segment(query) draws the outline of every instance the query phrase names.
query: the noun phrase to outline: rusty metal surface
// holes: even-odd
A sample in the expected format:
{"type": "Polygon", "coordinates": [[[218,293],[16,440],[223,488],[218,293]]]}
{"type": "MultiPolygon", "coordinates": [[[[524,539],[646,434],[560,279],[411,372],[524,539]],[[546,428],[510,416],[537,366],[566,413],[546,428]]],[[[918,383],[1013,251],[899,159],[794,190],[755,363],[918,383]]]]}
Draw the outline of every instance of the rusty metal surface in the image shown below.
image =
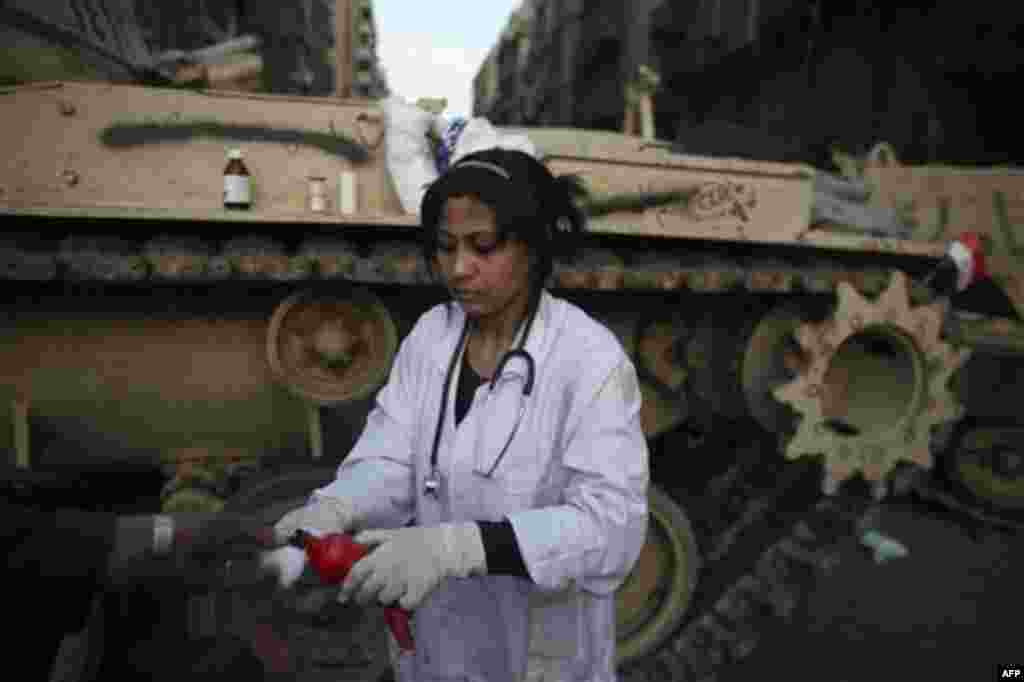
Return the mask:
{"type": "Polygon", "coordinates": [[[648,157],[646,164],[634,159],[574,159],[548,156],[547,163],[555,174],[578,174],[592,194],[598,197],[626,193],[695,191],[696,195],[684,205],[661,207],[641,213],[619,213],[591,221],[591,230],[597,233],[611,233],[631,235],[690,237],[709,239],[750,239],[763,242],[791,242],[809,227],[813,191],[810,177],[798,167],[791,167],[787,173],[765,172],[757,162],[719,161],[713,165],[704,160],[699,164],[666,163],[661,159],[648,157]]]}
{"type": "MultiPolygon", "coordinates": [[[[191,91],[83,82],[62,82],[6,89],[0,98],[6,125],[0,136],[10,141],[10,162],[0,170],[0,212],[20,215],[240,222],[302,223],[341,227],[348,224],[416,225],[415,217],[403,214],[381,155],[383,126],[380,110],[372,100],[292,97],[235,92],[191,91]],[[261,128],[277,134],[242,142],[255,186],[254,210],[227,213],[221,207],[221,179],[225,149],[261,128]],[[312,174],[326,176],[330,196],[337,194],[336,179],[340,170],[354,170],[358,177],[358,206],[355,215],[314,214],[306,210],[306,178],[312,174]],[[282,143],[283,130],[298,138],[282,143]],[[58,137],[63,141],[58,149],[49,142],[58,137]]],[[[554,172],[579,172],[596,196],[625,192],[693,190],[698,196],[685,206],[665,206],[639,214],[619,213],[592,221],[594,232],[775,243],[804,243],[832,248],[935,255],[935,249],[909,240],[864,238],[810,223],[815,169],[802,165],[682,155],[622,134],[597,131],[535,128],[525,129],[554,172]]]]}
{"type": "Polygon", "coordinates": [[[357,169],[360,187],[359,214],[402,215],[382,159],[376,158],[373,141],[383,133],[367,114],[376,108],[369,100],[258,95],[247,93],[203,92],[84,82],[65,82],[49,89],[19,87],[0,96],[7,162],[0,170],[0,201],[7,210],[83,214],[99,209],[121,216],[172,217],[202,214],[202,220],[285,220],[306,215],[307,176],[314,174],[333,179],[329,189],[336,194],[336,181],[340,170],[357,169]],[[254,212],[227,215],[221,206],[226,149],[241,145],[254,182],[254,212]]]}

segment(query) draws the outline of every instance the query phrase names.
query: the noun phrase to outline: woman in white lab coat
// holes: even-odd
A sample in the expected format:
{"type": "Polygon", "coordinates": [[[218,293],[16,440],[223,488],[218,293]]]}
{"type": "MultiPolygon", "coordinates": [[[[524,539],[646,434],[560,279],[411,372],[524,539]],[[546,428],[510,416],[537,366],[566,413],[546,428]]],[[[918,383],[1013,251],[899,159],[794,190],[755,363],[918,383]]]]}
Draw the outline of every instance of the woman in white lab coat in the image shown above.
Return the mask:
{"type": "Polygon", "coordinates": [[[490,149],[463,157],[426,192],[421,211],[425,256],[454,299],[425,312],[404,340],[359,440],[339,468],[336,480],[315,492],[307,505],[283,517],[275,527],[282,539],[302,527],[324,532],[361,531],[355,539],[375,548],[353,568],[340,594],[361,603],[398,604],[412,610],[416,653],[403,663],[402,677],[419,681],[519,682],[530,667],[545,670],[544,680],[610,682],[615,679],[615,592],[631,570],[644,542],[647,522],[648,451],[639,420],[641,397],[634,367],[614,334],[580,309],[544,290],[555,252],[565,252],[585,221],[571,199],[571,181],[553,177],[543,164],[520,150],[490,149]]]}

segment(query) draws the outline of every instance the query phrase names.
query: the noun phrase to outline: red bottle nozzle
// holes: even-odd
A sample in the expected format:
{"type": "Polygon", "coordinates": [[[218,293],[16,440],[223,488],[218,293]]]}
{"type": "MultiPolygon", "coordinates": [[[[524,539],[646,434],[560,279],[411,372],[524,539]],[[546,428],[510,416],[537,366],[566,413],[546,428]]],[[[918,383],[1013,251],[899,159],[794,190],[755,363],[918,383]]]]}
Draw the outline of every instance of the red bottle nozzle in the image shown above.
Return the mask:
{"type": "Polygon", "coordinates": [[[414,651],[414,644],[410,624],[411,613],[404,609],[397,607],[386,607],[384,613],[385,619],[401,650],[406,651],[414,651]]]}
{"type": "MultiPolygon", "coordinates": [[[[307,558],[319,577],[328,584],[342,583],[354,564],[370,551],[366,546],[355,542],[349,534],[333,533],[318,537],[300,530],[296,532],[290,543],[304,549],[307,558]]],[[[410,652],[414,647],[409,620],[411,615],[407,610],[396,607],[386,607],[385,612],[385,619],[401,649],[410,652]]]]}

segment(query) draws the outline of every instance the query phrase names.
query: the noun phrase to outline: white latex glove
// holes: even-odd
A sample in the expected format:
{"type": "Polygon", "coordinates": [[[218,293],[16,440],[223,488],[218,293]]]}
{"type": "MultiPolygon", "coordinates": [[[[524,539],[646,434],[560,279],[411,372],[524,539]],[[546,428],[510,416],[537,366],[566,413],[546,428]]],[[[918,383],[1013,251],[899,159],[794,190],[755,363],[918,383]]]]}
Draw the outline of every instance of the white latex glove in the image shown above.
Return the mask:
{"type": "Polygon", "coordinates": [[[471,522],[443,524],[431,527],[415,527],[390,530],[364,531],[353,538],[356,542],[370,546],[371,552],[354,564],[342,586],[339,601],[343,602],[354,596],[357,603],[365,606],[375,600],[384,605],[389,605],[398,600],[402,608],[413,611],[446,578],[486,574],[486,557],[478,525],[471,522]]]}
{"type": "Polygon", "coordinates": [[[306,553],[301,549],[290,546],[283,546],[272,551],[264,552],[260,558],[260,565],[272,574],[277,576],[280,587],[287,589],[292,587],[303,574],[307,566],[306,553]]]}
{"type": "Polygon", "coordinates": [[[356,522],[355,513],[351,503],[343,498],[318,496],[305,505],[285,514],[274,526],[275,540],[281,544],[286,543],[298,529],[304,530],[316,535],[350,532],[356,522]]]}

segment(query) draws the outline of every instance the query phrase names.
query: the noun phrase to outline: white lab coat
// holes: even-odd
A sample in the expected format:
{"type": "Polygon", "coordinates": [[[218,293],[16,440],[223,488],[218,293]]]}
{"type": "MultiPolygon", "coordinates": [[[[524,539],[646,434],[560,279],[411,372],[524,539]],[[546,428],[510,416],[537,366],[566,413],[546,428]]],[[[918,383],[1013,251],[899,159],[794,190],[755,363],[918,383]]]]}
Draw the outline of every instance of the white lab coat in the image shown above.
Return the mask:
{"type": "Polygon", "coordinates": [[[348,498],[365,528],[399,528],[415,518],[419,526],[467,520],[511,521],[531,580],[501,575],[446,580],[416,611],[412,621],[417,653],[404,662],[404,676],[419,682],[519,682],[526,677],[527,661],[550,671],[544,681],[611,682],[615,680],[615,592],[631,570],[645,540],[647,521],[648,451],[639,420],[641,397],[634,367],[615,336],[575,305],[544,292],[525,348],[537,363],[535,384],[515,439],[490,479],[476,472],[491,469],[518,413],[526,364],[516,358],[506,366],[492,394],[487,383],[480,386],[463,421],[455,428],[454,399],[460,361],[453,375],[438,456],[442,484],[437,498],[424,494],[445,374],[456,348],[466,316],[456,302],[448,312],[442,304],[425,313],[401,345],[388,382],[381,390],[362,435],[340,468],[336,480],[315,493],[348,498]]]}

